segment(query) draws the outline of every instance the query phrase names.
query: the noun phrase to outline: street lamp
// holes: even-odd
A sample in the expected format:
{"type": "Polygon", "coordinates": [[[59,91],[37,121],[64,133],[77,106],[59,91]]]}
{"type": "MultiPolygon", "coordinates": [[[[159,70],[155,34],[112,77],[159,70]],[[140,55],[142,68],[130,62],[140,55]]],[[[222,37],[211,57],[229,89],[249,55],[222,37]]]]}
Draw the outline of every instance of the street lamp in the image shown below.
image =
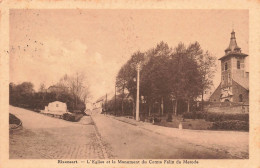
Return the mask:
{"type": "Polygon", "coordinates": [[[140,120],[139,113],[139,89],[140,75],[140,63],[138,63],[137,66],[137,91],[136,106],[136,120],[139,121],[140,120]]]}

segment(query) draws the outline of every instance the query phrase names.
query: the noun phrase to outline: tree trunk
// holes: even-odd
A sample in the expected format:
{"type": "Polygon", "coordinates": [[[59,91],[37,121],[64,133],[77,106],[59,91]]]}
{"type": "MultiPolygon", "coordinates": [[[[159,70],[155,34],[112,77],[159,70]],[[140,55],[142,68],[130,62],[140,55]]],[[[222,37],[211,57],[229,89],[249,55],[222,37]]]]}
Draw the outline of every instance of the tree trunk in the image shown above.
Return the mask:
{"type": "Polygon", "coordinates": [[[162,104],[157,103],[158,111],[160,117],[161,114],[161,106],[160,105],[162,104]],[[158,106],[159,104],[159,108],[158,106]]]}
{"type": "Polygon", "coordinates": [[[121,105],[121,112],[123,116],[124,114],[124,85],[123,85],[122,98],[121,102],[122,100],[121,105]]]}
{"type": "Polygon", "coordinates": [[[202,97],[201,106],[201,110],[204,111],[204,91],[202,91],[202,97]]]}
{"type": "Polygon", "coordinates": [[[178,103],[176,98],[175,105],[175,116],[177,116],[177,107],[178,103]]]}
{"type": "Polygon", "coordinates": [[[163,96],[161,99],[161,107],[162,117],[164,114],[164,107],[163,96]]]}
{"type": "Polygon", "coordinates": [[[135,116],[135,104],[133,100],[133,107],[132,112],[134,118],[135,116]]]}
{"type": "Polygon", "coordinates": [[[150,103],[148,108],[150,109],[148,109],[149,115],[150,117],[151,113],[151,105],[150,103]]]}
{"type": "Polygon", "coordinates": [[[172,106],[173,110],[172,108],[173,112],[172,110],[172,115],[176,114],[175,113],[175,109],[174,100],[172,100],[172,106]]]}
{"type": "Polygon", "coordinates": [[[188,98],[187,103],[187,112],[190,112],[190,100],[188,98]]]}

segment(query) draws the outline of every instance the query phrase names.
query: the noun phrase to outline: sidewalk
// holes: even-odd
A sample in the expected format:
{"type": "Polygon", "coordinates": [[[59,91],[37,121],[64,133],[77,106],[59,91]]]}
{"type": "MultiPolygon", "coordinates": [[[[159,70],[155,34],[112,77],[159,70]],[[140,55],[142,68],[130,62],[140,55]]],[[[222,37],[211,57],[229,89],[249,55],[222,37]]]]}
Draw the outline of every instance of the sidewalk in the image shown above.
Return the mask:
{"type": "Polygon", "coordinates": [[[219,150],[224,151],[222,150],[229,152],[230,154],[239,158],[248,158],[249,156],[249,133],[247,132],[231,131],[222,131],[200,130],[191,130],[185,129],[179,130],[181,129],[160,126],[145,122],[139,121],[139,122],[135,120],[123,117],[118,117],[107,115],[106,116],[138,127],[142,129],[162,135],[170,137],[178,138],[200,146],[202,146],[219,151],[219,150]]]}

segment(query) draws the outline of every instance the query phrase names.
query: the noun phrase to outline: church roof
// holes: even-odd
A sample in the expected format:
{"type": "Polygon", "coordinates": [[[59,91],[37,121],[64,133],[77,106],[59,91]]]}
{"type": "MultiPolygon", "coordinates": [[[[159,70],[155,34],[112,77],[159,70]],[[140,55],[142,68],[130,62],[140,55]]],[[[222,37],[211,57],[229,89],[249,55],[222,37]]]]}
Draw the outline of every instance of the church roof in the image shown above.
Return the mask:
{"type": "Polygon", "coordinates": [[[218,60],[221,60],[230,56],[240,56],[244,57],[248,56],[248,55],[241,52],[241,49],[237,44],[234,29],[231,33],[231,36],[229,45],[225,51],[225,55],[218,60]]]}
{"type": "Polygon", "coordinates": [[[247,90],[249,90],[249,78],[244,77],[240,77],[235,75],[234,77],[233,75],[233,80],[243,87],[247,90]]]}

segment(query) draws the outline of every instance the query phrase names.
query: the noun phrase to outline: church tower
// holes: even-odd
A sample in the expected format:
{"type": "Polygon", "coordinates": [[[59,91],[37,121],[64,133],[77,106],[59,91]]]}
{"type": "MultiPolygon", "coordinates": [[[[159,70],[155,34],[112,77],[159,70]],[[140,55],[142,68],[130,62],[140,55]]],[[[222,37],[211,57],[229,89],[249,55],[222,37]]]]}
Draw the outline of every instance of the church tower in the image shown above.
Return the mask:
{"type": "Polygon", "coordinates": [[[220,87],[221,91],[220,100],[222,102],[226,101],[237,102],[243,102],[243,95],[239,93],[237,89],[236,84],[238,84],[248,89],[248,77],[249,76],[247,72],[245,72],[245,59],[248,55],[241,52],[241,49],[237,44],[234,29],[231,33],[230,43],[228,47],[225,51],[225,55],[219,59],[221,62],[221,82],[220,87]]]}

